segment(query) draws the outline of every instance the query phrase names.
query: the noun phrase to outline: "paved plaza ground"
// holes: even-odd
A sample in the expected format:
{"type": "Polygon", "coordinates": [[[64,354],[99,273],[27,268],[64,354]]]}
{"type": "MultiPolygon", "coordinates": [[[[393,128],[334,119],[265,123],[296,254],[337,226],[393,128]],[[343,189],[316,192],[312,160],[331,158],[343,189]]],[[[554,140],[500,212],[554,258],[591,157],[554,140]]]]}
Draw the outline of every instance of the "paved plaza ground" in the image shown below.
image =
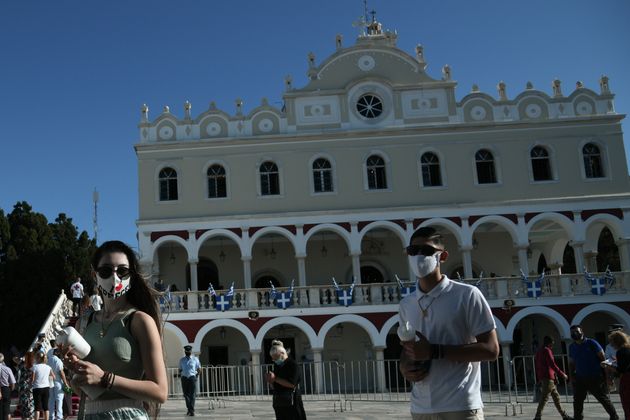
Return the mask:
{"type": "MultiPolygon", "coordinates": [[[[339,412],[339,402],[327,401],[305,401],[305,408],[309,419],[340,419],[353,420],[410,419],[409,402],[373,401],[359,401],[347,402],[347,411],[339,412]]],[[[214,408],[210,408],[210,401],[206,399],[198,399],[196,406],[196,418],[205,419],[239,420],[252,419],[275,419],[270,401],[227,401],[219,405],[214,401],[214,408]]],[[[508,404],[508,413],[506,417],[506,403],[488,403],[484,409],[485,417],[497,419],[533,419],[537,406],[533,403],[525,403],[516,407],[516,417],[512,406],[508,404]]],[[[160,419],[182,419],[191,418],[185,416],[186,409],[183,399],[170,399],[162,407],[160,419]]],[[[607,415],[601,406],[597,402],[585,403],[584,419],[608,419],[607,415]]],[[[561,418],[550,400],[543,411],[543,419],[557,419],[561,418]]],[[[618,413],[623,419],[623,412],[617,395],[613,395],[613,400],[618,413]]],[[[562,403],[569,415],[573,412],[572,403],[562,403]]]]}

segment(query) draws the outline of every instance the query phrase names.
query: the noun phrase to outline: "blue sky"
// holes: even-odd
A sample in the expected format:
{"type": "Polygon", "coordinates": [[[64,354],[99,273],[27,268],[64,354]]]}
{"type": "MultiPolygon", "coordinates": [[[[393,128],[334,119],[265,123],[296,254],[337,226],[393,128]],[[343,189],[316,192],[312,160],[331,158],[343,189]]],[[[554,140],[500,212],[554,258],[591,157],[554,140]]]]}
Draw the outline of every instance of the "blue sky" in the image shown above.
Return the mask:
{"type": "MultiPolygon", "coordinates": [[[[150,106],[150,119],[157,117],[165,104],[181,118],[185,100],[191,101],[193,117],[206,110],[210,101],[231,115],[235,113],[234,100],[242,97],[246,114],[266,96],[273,105],[281,102],[284,75],[291,74],[296,88],[306,84],[307,54],[313,50],[319,63],[335,51],[335,34],[343,34],[345,46],[353,44],[357,31],[351,24],[364,12],[362,0],[267,0],[104,2],[71,0],[1,1],[0,5],[0,162],[3,178],[0,187],[0,207],[9,213],[16,202],[24,199],[52,221],[60,211],[69,215],[80,228],[92,234],[92,190],[99,189],[99,241],[119,238],[135,246],[138,201],[137,164],[133,146],[139,139],[137,127],[143,102],[150,106]]],[[[578,79],[597,92],[599,76],[608,74],[618,113],[630,113],[630,24],[630,2],[621,0],[532,0],[528,1],[468,0],[368,0],[386,29],[399,31],[398,47],[413,55],[416,43],[424,44],[429,74],[438,79],[442,65],[451,65],[453,78],[458,82],[457,99],[467,95],[473,83],[495,98],[497,82],[506,81],[508,96],[514,98],[530,80],[535,87],[551,94],[551,81],[557,77],[562,80],[565,96],[571,93],[578,79]]]]}

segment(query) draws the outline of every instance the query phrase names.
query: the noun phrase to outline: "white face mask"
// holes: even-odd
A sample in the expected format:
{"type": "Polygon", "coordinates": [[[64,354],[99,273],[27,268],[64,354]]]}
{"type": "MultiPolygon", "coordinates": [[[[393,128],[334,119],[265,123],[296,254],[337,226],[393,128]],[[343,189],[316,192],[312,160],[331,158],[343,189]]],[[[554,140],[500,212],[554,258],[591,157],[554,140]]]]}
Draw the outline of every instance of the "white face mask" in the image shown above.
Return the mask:
{"type": "Polygon", "coordinates": [[[437,252],[431,256],[425,256],[420,254],[413,256],[408,256],[409,265],[415,276],[419,278],[423,278],[427,276],[436,270],[439,264],[439,259],[442,252],[437,252]]]}
{"type": "Polygon", "coordinates": [[[116,299],[127,293],[130,287],[130,275],[125,279],[120,279],[117,274],[118,273],[113,272],[109,278],[105,279],[101,278],[98,274],[96,275],[97,281],[97,288],[102,294],[105,299],[116,299]]]}

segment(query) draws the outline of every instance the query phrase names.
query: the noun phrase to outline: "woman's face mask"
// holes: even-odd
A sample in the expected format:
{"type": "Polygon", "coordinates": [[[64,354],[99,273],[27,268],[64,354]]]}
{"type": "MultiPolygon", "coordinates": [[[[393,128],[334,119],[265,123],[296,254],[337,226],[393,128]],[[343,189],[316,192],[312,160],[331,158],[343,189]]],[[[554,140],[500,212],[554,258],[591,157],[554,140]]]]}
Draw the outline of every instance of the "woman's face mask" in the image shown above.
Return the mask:
{"type": "Polygon", "coordinates": [[[129,291],[131,274],[129,266],[129,261],[127,257],[124,253],[116,252],[103,255],[96,269],[96,276],[97,288],[105,299],[118,299],[129,291]]]}
{"type": "Polygon", "coordinates": [[[274,361],[275,365],[280,366],[282,366],[284,363],[284,359],[279,358],[275,360],[274,361]]]}
{"type": "Polygon", "coordinates": [[[438,266],[441,253],[440,250],[433,255],[429,256],[425,256],[420,254],[411,256],[408,256],[408,259],[410,267],[415,276],[419,278],[423,278],[427,276],[436,270],[438,266]]]}
{"type": "Polygon", "coordinates": [[[103,297],[109,299],[116,299],[127,293],[130,287],[130,274],[123,278],[120,278],[116,272],[113,272],[111,276],[107,278],[103,278],[97,273],[97,286],[98,290],[102,293],[103,297]]]}

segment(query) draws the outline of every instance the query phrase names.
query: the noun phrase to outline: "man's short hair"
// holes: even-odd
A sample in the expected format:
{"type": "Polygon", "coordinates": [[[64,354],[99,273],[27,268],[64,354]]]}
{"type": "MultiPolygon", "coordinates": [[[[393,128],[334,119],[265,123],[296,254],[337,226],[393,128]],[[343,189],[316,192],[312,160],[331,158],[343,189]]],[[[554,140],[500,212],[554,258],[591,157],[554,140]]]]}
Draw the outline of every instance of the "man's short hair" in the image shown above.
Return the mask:
{"type": "Polygon", "coordinates": [[[617,323],[613,324],[610,324],[608,327],[608,332],[611,333],[609,332],[619,331],[624,329],[624,325],[622,324],[617,323]]]}
{"type": "Polygon", "coordinates": [[[1,352],[0,354],[0,363],[3,363],[4,361],[4,356],[1,352]]]}
{"type": "Polygon", "coordinates": [[[582,329],[582,326],[579,324],[575,324],[570,326],[570,330],[578,328],[582,329]]]}
{"type": "Polygon", "coordinates": [[[53,347],[54,348],[56,344],[56,340],[55,339],[51,339],[49,342],[51,347],[53,347]]]}
{"type": "Polygon", "coordinates": [[[552,338],[549,336],[544,336],[543,341],[543,345],[546,346],[553,344],[554,342],[553,338],[552,338]]]}
{"type": "Polygon", "coordinates": [[[412,235],[410,239],[410,246],[415,238],[425,238],[428,242],[432,243],[442,249],[444,248],[442,236],[435,228],[431,227],[421,227],[415,231],[412,235]]]}

